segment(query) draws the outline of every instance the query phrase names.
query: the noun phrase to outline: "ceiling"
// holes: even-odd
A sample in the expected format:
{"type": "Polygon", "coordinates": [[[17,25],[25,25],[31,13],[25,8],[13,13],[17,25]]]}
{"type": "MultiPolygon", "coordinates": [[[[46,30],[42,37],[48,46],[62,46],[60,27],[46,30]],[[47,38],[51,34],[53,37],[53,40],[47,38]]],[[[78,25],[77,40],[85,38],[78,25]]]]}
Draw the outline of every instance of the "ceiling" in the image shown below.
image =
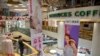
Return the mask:
{"type": "Polygon", "coordinates": [[[9,12],[10,11],[19,13],[19,11],[22,15],[23,14],[29,13],[27,12],[27,8],[28,4],[27,6],[27,0],[0,0],[0,7],[2,12],[3,8],[7,8],[9,12]],[[22,12],[23,13],[21,13],[21,12],[22,12]]]}
{"type": "MultiPolygon", "coordinates": [[[[41,4],[42,4],[42,11],[43,11],[43,13],[46,13],[51,11],[54,11],[54,10],[61,10],[61,9],[73,8],[73,7],[84,7],[84,6],[90,6],[91,5],[92,6],[93,5],[99,4],[100,5],[100,0],[41,0],[41,4]],[[72,4],[72,3],[74,3],[72,4]],[[73,1],[73,2],[72,1],[73,1]]],[[[10,11],[15,11],[15,12],[18,12],[19,11],[19,12],[23,12],[24,11],[24,13],[29,13],[27,12],[27,8],[28,8],[28,0],[0,0],[0,1],[4,6],[1,7],[8,7],[10,9],[10,11]],[[20,9],[24,9],[24,10],[20,10],[20,9]],[[17,10],[15,10],[16,8],[17,10]]],[[[0,5],[2,5],[0,4],[0,5]]]]}
{"type": "MultiPolygon", "coordinates": [[[[62,8],[64,5],[66,5],[66,0],[41,0],[42,3],[42,7],[43,7],[43,12],[55,10],[54,9],[58,8],[58,9],[62,8]]],[[[7,6],[11,9],[16,8],[17,7],[18,8],[18,5],[19,5],[19,8],[23,8],[24,7],[27,8],[28,0],[4,0],[4,2],[3,3],[10,4],[10,5],[7,6]],[[19,4],[23,4],[24,6],[22,7],[19,4]],[[11,3],[13,6],[11,6],[11,3]],[[16,5],[17,5],[17,6],[16,5]],[[26,7],[25,7],[26,6],[26,7]]],[[[69,1],[67,1],[69,3],[69,1]]]]}
{"type": "MultiPolygon", "coordinates": [[[[0,0],[0,4],[1,2],[0,7],[2,6],[2,8],[9,8],[10,11],[16,12],[20,13],[19,12],[22,14],[26,14],[24,13],[28,14],[28,10],[27,12],[28,7],[29,3],[28,5],[28,0],[0,0]]],[[[40,1],[42,2],[42,9],[44,17],[46,14],[44,13],[47,13],[48,9],[48,4],[43,2],[44,1],[40,1]]]]}

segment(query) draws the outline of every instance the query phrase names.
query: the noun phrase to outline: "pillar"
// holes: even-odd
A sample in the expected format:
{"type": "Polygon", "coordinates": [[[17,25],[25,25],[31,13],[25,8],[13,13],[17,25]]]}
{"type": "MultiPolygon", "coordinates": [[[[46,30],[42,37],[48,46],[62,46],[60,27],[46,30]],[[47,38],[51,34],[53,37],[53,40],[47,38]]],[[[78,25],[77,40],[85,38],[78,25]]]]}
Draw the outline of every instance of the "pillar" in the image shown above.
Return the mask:
{"type": "Polygon", "coordinates": [[[92,56],[100,56],[100,23],[94,23],[94,25],[93,35],[92,46],[92,56]]]}
{"type": "Polygon", "coordinates": [[[62,48],[60,49],[64,48],[64,22],[60,22],[58,26],[58,38],[57,36],[58,40],[57,39],[58,42],[58,48],[62,48]]]}

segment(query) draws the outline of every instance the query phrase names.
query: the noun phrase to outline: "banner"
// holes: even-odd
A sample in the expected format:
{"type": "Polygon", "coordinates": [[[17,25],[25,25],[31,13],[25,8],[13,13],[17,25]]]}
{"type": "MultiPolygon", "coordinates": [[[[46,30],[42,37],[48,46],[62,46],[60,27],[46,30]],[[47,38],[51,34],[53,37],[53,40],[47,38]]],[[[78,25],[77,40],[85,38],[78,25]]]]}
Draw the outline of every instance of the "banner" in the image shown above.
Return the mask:
{"type": "Polygon", "coordinates": [[[32,42],[31,41],[32,46],[38,50],[40,56],[43,56],[43,38],[42,33],[38,33],[38,34],[33,35],[31,40],[32,42]]]}
{"type": "Polygon", "coordinates": [[[42,17],[41,12],[42,14],[41,9],[39,2],[39,0],[30,0],[30,14],[29,12],[30,16],[30,21],[31,31],[34,31],[34,34],[41,33],[42,31],[42,19],[41,15],[42,17]]]}
{"type": "Polygon", "coordinates": [[[41,13],[42,13],[41,9],[41,5],[40,1],[42,0],[29,0],[29,10],[30,20],[30,24],[31,30],[30,28],[31,36],[31,42],[32,46],[36,48],[38,50],[39,54],[37,55],[42,56],[43,56],[43,51],[42,44],[43,46],[42,40],[43,42],[42,33],[42,19],[41,15],[42,17],[41,13]]]}
{"type": "Polygon", "coordinates": [[[78,19],[69,19],[71,20],[66,20],[65,25],[65,32],[64,45],[64,56],[77,56],[78,43],[79,35],[80,24],[78,19]]]}

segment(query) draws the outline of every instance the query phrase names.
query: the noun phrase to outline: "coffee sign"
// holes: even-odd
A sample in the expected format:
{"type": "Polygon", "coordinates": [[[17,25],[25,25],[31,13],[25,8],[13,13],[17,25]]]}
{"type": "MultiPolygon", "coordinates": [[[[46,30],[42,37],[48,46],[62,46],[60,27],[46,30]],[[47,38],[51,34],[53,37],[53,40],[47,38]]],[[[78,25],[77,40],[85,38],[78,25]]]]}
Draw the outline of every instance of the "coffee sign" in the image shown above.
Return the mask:
{"type": "Polygon", "coordinates": [[[86,7],[78,8],[74,9],[76,8],[72,9],[67,9],[69,10],[65,9],[67,10],[62,10],[51,12],[50,12],[48,16],[51,17],[93,17],[97,16],[100,17],[100,9],[99,8],[100,6],[96,6],[95,8],[95,5],[93,9],[93,7],[86,7]]]}

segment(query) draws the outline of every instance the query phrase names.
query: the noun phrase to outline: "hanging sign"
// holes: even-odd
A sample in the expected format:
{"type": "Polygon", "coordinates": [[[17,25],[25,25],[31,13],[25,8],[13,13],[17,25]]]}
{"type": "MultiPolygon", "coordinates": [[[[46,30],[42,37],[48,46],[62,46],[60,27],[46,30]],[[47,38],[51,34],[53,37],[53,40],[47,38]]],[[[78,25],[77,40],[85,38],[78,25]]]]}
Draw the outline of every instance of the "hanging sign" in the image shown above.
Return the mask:
{"type": "Polygon", "coordinates": [[[36,48],[38,51],[40,56],[43,56],[43,48],[42,47],[43,45],[42,40],[43,42],[42,33],[42,16],[41,18],[42,14],[41,16],[42,11],[41,13],[41,9],[40,5],[41,7],[40,2],[42,0],[29,0],[29,12],[30,20],[30,24],[31,30],[30,28],[31,36],[31,42],[32,46],[36,48]]]}
{"type": "Polygon", "coordinates": [[[69,17],[73,18],[77,17],[80,18],[78,17],[87,18],[99,18],[100,16],[100,6],[93,6],[89,7],[85,7],[77,8],[67,9],[55,11],[48,13],[48,17],[50,18],[63,17],[69,17]]]}

